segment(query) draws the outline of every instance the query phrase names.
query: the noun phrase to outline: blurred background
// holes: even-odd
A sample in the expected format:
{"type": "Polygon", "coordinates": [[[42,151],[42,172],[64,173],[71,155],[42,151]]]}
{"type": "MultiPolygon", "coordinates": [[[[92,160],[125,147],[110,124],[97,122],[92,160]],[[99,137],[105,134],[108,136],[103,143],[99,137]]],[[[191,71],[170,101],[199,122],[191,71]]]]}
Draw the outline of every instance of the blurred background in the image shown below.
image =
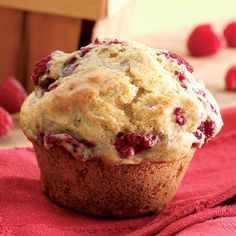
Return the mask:
{"type": "Polygon", "coordinates": [[[179,28],[190,27],[197,24],[204,22],[213,22],[236,17],[236,0],[173,0],[167,0],[163,1],[159,0],[137,0],[136,7],[134,13],[134,22],[132,30],[132,36],[138,36],[155,32],[161,32],[175,30],[179,28]]]}

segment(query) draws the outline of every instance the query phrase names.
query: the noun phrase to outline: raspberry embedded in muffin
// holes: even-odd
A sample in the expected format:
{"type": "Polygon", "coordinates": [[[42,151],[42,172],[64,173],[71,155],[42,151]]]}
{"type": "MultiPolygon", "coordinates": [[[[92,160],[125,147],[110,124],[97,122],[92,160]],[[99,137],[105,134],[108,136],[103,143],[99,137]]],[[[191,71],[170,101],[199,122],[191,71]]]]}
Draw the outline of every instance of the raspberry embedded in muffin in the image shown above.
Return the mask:
{"type": "Polygon", "coordinates": [[[185,119],[183,113],[183,109],[179,107],[178,107],[174,109],[174,114],[176,117],[176,123],[181,126],[183,126],[185,123],[185,119]]]}
{"type": "Polygon", "coordinates": [[[155,146],[155,145],[158,141],[158,137],[155,135],[147,135],[135,132],[130,132],[126,133],[119,133],[116,141],[115,144],[114,144],[117,150],[123,157],[127,158],[133,156],[138,153],[143,152],[141,151],[147,150],[155,146]]]}
{"type": "Polygon", "coordinates": [[[36,63],[33,73],[31,77],[32,81],[33,79],[34,85],[38,85],[39,83],[39,79],[44,75],[49,73],[48,68],[48,64],[52,58],[50,54],[36,63]]]}
{"type": "Polygon", "coordinates": [[[162,153],[168,153],[168,160],[178,158],[179,153],[188,153],[192,151],[192,144],[198,142],[200,147],[203,143],[202,139],[206,136],[198,127],[208,119],[216,123],[215,132],[207,136],[207,141],[218,133],[222,124],[217,104],[201,82],[194,77],[192,66],[184,59],[176,54],[164,50],[152,49],[136,42],[126,41],[96,39],[94,42],[73,53],[66,53],[59,51],[54,52],[40,63],[36,65],[35,72],[33,76],[37,90],[42,90],[42,94],[33,94],[29,103],[35,105],[29,108],[35,116],[30,118],[32,132],[28,135],[36,136],[38,129],[46,134],[51,133],[55,134],[66,133],[71,136],[75,136],[94,144],[93,154],[106,160],[122,163],[140,163],[148,159],[163,161],[162,153]],[[152,137],[148,135],[162,133],[162,139],[152,137]],[[123,136],[118,138],[117,133],[124,130],[123,136]],[[133,144],[130,137],[136,137],[133,144]],[[172,140],[178,140],[178,145],[172,140]],[[145,146],[147,141],[151,146],[145,146]],[[60,120],[56,115],[60,113],[60,120]],[[200,133],[204,136],[199,139],[200,133]]]}

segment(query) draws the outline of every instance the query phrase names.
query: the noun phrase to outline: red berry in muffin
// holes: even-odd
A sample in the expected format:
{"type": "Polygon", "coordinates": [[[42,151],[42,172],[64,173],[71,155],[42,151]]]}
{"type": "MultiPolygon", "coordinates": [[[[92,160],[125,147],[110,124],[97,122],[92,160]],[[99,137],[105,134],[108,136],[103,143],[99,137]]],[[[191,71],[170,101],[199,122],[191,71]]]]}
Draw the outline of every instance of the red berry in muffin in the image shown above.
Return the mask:
{"type": "Polygon", "coordinates": [[[175,108],[174,113],[174,114],[176,117],[176,123],[181,126],[183,126],[185,123],[185,119],[183,115],[183,111],[182,108],[179,107],[175,108]]]}
{"type": "Polygon", "coordinates": [[[127,132],[129,133],[121,134],[123,133],[118,134],[118,138],[114,144],[118,152],[127,158],[128,157],[133,156],[138,153],[144,150],[152,148],[158,141],[158,140],[157,136],[153,135],[148,136],[148,135],[143,134],[134,132],[127,132]]]}
{"type": "Polygon", "coordinates": [[[42,77],[44,75],[49,73],[48,66],[48,64],[52,58],[51,59],[51,55],[49,55],[45,57],[36,63],[33,73],[31,77],[32,81],[33,79],[34,85],[38,85],[40,77],[42,77]]]}

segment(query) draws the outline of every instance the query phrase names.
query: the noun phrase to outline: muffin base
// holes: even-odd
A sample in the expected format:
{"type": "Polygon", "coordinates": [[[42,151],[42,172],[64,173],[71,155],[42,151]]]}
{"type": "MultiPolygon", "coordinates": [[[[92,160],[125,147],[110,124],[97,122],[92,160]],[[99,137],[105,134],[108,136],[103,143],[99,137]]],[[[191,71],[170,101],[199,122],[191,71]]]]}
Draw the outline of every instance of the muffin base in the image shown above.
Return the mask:
{"type": "Polygon", "coordinates": [[[112,216],[119,217],[131,217],[160,212],[172,199],[189,165],[192,155],[186,156],[181,159],[170,162],[156,162],[137,164],[139,165],[126,164],[111,166],[103,163],[98,157],[87,161],[76,159],[64,149],[58,147],[54,147],[49,150],[45,149],[43,145],[33,144],[41,172],[41,183],[44,193],[53,201],[65,207],[90,215],[104,217],[112,216]]]}

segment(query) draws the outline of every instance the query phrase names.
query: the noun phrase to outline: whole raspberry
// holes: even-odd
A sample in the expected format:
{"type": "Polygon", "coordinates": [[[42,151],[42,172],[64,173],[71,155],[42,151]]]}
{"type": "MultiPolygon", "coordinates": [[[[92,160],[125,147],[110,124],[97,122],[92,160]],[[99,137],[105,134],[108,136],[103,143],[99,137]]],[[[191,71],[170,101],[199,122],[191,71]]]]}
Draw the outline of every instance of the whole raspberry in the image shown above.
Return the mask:
{"type": "Polygon", "coordinates": [[[34,85],[38,85],[40,77],[49,72],[48,69],[48,63],[51,59],[51,55],[49,55],[45,57],[36,63],[35,66],[34,70],[32,74],[31,78],[34,84],[34,85]]]}
{"type": "Polygon", "coordinates": [[[228,46],[232,47],[236,47],[236,20],[231,22],[225,27],[224,32],[224,36],[228,45],[228,46]]]}
{"type": "Polygon", "coordinates": [[[16,113],[20,111],[21,106],[24,101],[26,97],[26,92],[25,90],[19,82],[15,78],[11,77],[9,77],[9,78],[3,81],[1,85],[0,83],[0,106],[1,106],[11,113],[16,113]]]}
{"type": "Polygon", "coordinates": [[[196,27],[191,33],[188,39],[187,44],[188,49],[191,55],[196,57],[201,56],[207,56],[212,55],[218,52],[222,45],[222,40],[220,36],[215,31],[211,24],[204,24],[196,27]]]}
{"type": "Polygon", "coordinates": [[[13,126],[11,117],[10,115],[4,108],[0,107],[0,139],[8,133],[8,132],[12,127],[13,126]]]}
{"type": "Polygon", "coordinates": [[[236,91],[236,65],[231,67],[230,67],[226,74],[225,79],[226,89],[229,91],[236,91]]]}

